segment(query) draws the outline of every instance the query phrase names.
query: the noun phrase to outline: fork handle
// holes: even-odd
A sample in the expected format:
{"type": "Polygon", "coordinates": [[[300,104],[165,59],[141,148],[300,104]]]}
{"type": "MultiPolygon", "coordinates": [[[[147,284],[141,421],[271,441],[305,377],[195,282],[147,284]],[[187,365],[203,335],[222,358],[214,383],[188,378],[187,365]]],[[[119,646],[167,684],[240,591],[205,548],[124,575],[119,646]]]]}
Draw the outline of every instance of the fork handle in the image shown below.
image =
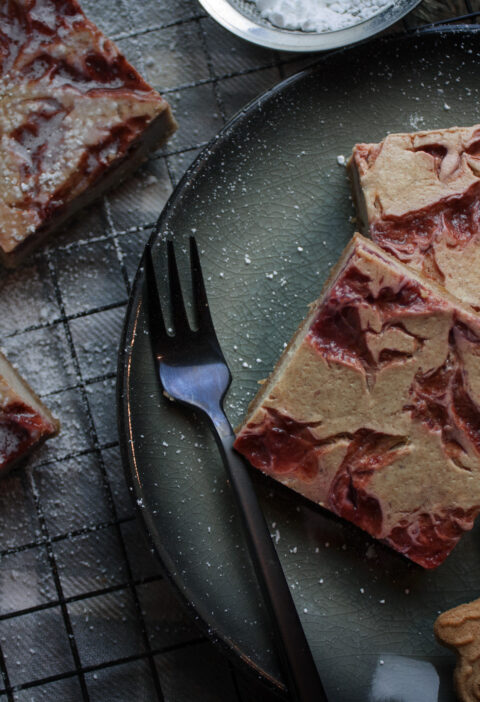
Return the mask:
{"type": "Polygon", "coordinates": [[[233,449],[234,435],[231,425],[219,427],[214,421],[216,438],[241,514],[250,553],[264,598],[273,623],[278,653],[282,663],[291,699],[295,702],[328,702],[287,582],[249,475],[246,461],[233,449]]]}

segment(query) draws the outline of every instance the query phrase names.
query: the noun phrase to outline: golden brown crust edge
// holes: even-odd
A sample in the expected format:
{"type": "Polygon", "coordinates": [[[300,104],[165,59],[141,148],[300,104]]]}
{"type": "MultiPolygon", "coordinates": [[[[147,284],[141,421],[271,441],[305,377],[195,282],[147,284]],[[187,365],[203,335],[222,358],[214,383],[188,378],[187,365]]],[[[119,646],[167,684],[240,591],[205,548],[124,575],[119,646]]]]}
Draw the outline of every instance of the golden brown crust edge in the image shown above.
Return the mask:
{"type": "Polygon", "coordinates": [[[355,150],[355,146],[351,155],[347,162],[346,167],[347,173],[350,183],[353,200],[356,212],[356,217],[355,221],[358,228],[364,236],[368,236],[369,230],[369,226],[366,202],[354,156],[355,150]]]}

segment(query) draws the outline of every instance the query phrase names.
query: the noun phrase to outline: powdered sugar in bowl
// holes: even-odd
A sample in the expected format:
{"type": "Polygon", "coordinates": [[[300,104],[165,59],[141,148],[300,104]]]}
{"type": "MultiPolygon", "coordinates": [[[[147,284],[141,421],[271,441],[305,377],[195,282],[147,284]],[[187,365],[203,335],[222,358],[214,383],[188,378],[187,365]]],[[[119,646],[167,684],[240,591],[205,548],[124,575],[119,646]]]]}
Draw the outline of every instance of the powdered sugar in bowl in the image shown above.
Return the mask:
{"type": "Polygon", "coordinates": [[[309,52],[331,49],[355,43],[382,31],[402,18],[420,2],[420,0],[199,0],[205,9],[223,26],[239,36],[254,43],[277,50],[309,52]]]}

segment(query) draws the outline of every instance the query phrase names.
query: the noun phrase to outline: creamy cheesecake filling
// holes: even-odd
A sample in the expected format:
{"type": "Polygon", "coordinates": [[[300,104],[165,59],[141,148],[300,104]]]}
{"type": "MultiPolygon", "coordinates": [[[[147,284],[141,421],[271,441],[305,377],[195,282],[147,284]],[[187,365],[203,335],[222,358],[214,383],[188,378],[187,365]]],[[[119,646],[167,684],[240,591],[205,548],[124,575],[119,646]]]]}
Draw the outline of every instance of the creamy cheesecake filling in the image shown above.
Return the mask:
{"type": "Polygon", "coordinates": [[[363,232],[371,236],[374,241],[404,262],[445,286],[447,290],[475,308],[480,310],[480,284],[477,273],[480,262],[480,126],[389,135],[380,144],[359,144],[355,146],[349,165],[354,195],[363,232]]]}
{"type": "Polygon", "coordinates": [[[418,257],[424,254],[439,238],[444,237],[448,246],[453,247],[459,246],[464,247],[480,230],[480,182],[471,185],[467,191],[462,194],[443,199],[427,207],[400,216],[388,215],[373,220],[370,225],[370,232],[377,243],[402,259],[409,262],[413,260],[418,264],[418,257]]]}
{"type": "Polygon", "coordinates": [[[480,296],[480,287],[476,273],[476,267],[471,265],[473,257],[479,257],[478,250],[480,246],[480,183],[474,183],[464,195],[440,201],[427,208],[401,217],[386,217],[371,222],[369,232],[374,241],[401,260],[422,271],[422,273],[444,285],[451,292],[478,308],[480,296]],[[465,266],[465,257],[469,258],[469,265],[465,266]]]}
{"type": "Polygon", "coordinates": [[[480,397],[476,371],[480,362],[480,327],[478,319],[455,301],[422,284],[413,273],[357,236],[355,255],[349,258],[317,308],[300,345],[276,372],[275,382],[264,392],[261,404],[256,404],[238,435],[235,445],[255,466],[383,540],[426,568],[441,563],[480,510],[480,397]]]}

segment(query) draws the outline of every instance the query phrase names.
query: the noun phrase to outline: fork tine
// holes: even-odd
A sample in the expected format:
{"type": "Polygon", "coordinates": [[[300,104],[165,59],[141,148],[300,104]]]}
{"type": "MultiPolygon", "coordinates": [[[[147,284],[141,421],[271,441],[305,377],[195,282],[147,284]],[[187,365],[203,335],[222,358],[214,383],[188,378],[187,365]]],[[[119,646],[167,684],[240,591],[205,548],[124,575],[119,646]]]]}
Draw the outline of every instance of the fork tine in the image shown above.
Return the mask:
{"type": "Polygon", "coordinates": [[[173,241],[169,239],[167,243],[168,267],[169,277],[170,301],[172,313],[172,321],[175,333],[181,332],[190,331],[190,328],[185,308],[175,254],[173,241]]]}
{"type": "Polygon", "coordinates": [[[193,293],[196,319],[199,329],[215,334],[214,329],[213,322],[211,317],[207,295],[203,277],[198,249],[195,238],[190,235],[190,252],[191,272],[193,287],[193,293]]]}
{"type": "Polygon", "coordinates": [[[147,311],[149,323],[149,331],[155,346],[155,352],[157,353],[161,351],[162,346],[169,338],[162,311],[160,299],[152,255],[151,246],[147,245],[145,249],[143,260],[144,265],[147,297],[147,311]]]}

